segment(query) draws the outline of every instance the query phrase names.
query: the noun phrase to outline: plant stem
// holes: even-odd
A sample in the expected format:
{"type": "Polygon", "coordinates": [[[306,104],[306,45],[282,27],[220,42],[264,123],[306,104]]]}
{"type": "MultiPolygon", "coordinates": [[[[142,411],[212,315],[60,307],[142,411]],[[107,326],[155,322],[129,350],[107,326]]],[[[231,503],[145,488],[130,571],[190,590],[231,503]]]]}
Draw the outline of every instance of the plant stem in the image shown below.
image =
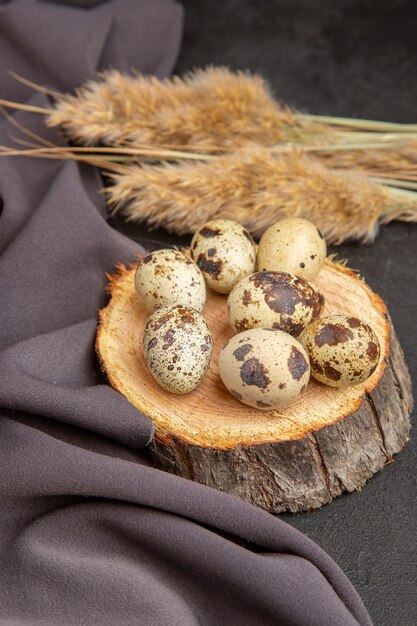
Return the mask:
{"type": "Polygon", "coordinates": [[[50,110],[48,109],[26,104],[18,103],[6,100],[0,99],[0,105],[7,106],[5,107],[16,109],[28,111],[36,113],[45,114],[49,114],[50,110]]]}
{"type": "Polygon", "coordinates": [[[66,159],[88,164],[117,173],[124,173],[126,170],[126,166],[110,161],[104,156],[100,156],[95,158],[93,154],[90,158],[88,155],[78,155],[63,151],[60,153],[43,153],[39,152],[35,155],[29,154],[25,151],[15,151],[11,153],[8,148],[4,146],[0,146],[0,157],[17,156],[29,157],[34,156],[38,158],[57,160],[62,160],[66,159]]]}
{"type": "Polygon", "coordinates": [[[21,76],[17,73],[9,69],[7,73],[17,81],[39,92],[56,97],[63,96],[60,92],[54,90],[43,86],[21,76]]]}
{"type": "MultiPolygon", "coordinates": [[[[372,175],[367,176],[374,181],[387,186],[399,188],[404,189],[417,190],[417,182],[409,181],[385,177],[381,177],[372,175]]],[[[416,198],[417,200],[417,193],[416,198]]]]}
{"type": "Polygon", "coordinates": [[[346,129],[344,130],[335,130],[334,135],[339,140],[347,143],[351,141],[357,142],[358,141],[389,141],[398,140],[400,136],[402,140],[404,139],[417,140],[417,132],[393,132],[387,133],[383,132],[379,133],[356,130],[346,129]]]}
{"type": "Polygon", "coordinates": [[[293,116],[297,119],[311,121],[316,121],[337,126],[344,126],[352,128],[359,128],[371,131],[380,132],[417,132],[417,124],[410,124],[394,123],[362,119],[329,116],[297,113],[293,116]]]}
{"type": "Polygon", "coordinates": [[[382,223],[387,223],[394,220],[398,220],[408,222],[417,222],[417,193],[412,191],[386,186],[385,189],[388,193],[388,195],[393,201],[393,205],[385,205],[381,213],[380,219],[382,223]]]}
{"type": "Polygon", "coordinates": [[[36,140],[39,144],[33,144],[33,147],[38,147],[41,145],[52,147],[55,145],[28,129],[19,122],[11,115],[7,112],[5,108],[0,106],[0,112],[9,122],[12,125],[16,128],[23,134],[31,138],[36,140]]]}
{"type": "Polygon", "coordinates": [[[27,150],[13,150],[8,147],[8,156],[13,156],[17,155],[24,156],[35,156],[39,153],[58,153],[65,152],[94,154],[92,155],[101,157],[107,154],[113,155],[144,156],[163,158],[202,160],[211,160],[217,158],[211,155],[206,155],[170,150],[162,150],[150,148],[148,149],[126,148],[110,147],[75,147],[65,148],[58,146],[53,147],[43,147],[27,150]]]}
{"type": "Polygon", "coordinates": [[[296,147],[301,147],[302,151],[309,152],[322,152],[349,151],[378,149],[389,149],[403,145],[403,141],[398,139],[396,141],[382,142],[372,142],[364,143],[366,142],[325,145],[310,145],[310,146],[301,144],[301,146],[296,144],[276,144],[270,149],[274,152],[286,152],[290,151],[296,147]]]}

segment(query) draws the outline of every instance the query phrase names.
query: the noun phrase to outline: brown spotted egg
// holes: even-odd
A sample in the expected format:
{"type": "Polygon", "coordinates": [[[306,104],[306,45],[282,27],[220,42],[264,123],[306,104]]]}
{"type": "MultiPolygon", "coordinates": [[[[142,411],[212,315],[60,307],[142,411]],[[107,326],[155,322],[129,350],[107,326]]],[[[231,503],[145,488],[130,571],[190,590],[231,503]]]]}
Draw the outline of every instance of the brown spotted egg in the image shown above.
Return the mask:
{"type": "Polygon", "coordinates": [[[232,289],[242,278],[255,271],[256,255],[255,245],[251,236],[245,228],[236,222],[225,219],[216,219],[206,223],[194,234],[191,244],[191,254],[203,274],[207,284],[210,288],[219,293],[229,293],[232,289]]]}
{"type": "Polygon", "coordinates": [[[222,381],[231,394],[241,402],[253,407],[261,409],[275,409],[284,407],[292,403],[302,394],[308,383],[310,375],[310,368],[307,354],[304,348],[296,339],[284,332],[277,330],[256,328],[235,335],[228,341],[221,351],[219,359],[219,370],[222,381]]]}
{"type": "Polygon", "coordinates": [[[319,272],[325,260],[327,252],[326,243],[321,233],[315,225],[308,220],[294,217],[295,218],[285,218],[279,221],[266,230],[259,243],[257,259],[257,269],[261,271],[270,270],[287,272],[308,280],[314,279],[319,272]]]}
{"type": "Polygon", "coordinates": [[[317,320],[307,327],[300,336],[300,340],[309,355],[312,376],[324,384],[334,387],[341,387],[358,384],[367,380],[377,367],[380,354],[379,342],[372,328],[357,317],[341,315],[332,315],[317,320]]]}
{"type": "Polygon", "coordinates": [[[231,326],[238,332],[254,328],[272,328],[282,330],[296,337],[309,324],[320,316],[324,307],[324,298],[321,293],[306,281],[293,275],[282,272],[265,271],[253,274],[241,280],[233,289],[228,298],[228,316],[231,326]]]}
{"type": "Polygon", "coordinates": [[[202,315],[195,309],[179,305],[172,307],[168,306],[159,309],[150,316],[145,327],[142,344],[143,353],[150,372],[157,383],[169,392],[180,394],[188,393],[198,386],[205,374],[210,362],[212,350],[212,338],[210,330],[202,315]]]}
{"type": "Polygon", "coordinates": [[[194,308],[198,311],[203,311],[206,299],[206,289],[203,275],[193,260],[178,250],[170,249],[162,249],[149,254],[142,259],[135,273],[135,290],[147,311],[151,312],[163,306],[180,304],[194,308]]]}

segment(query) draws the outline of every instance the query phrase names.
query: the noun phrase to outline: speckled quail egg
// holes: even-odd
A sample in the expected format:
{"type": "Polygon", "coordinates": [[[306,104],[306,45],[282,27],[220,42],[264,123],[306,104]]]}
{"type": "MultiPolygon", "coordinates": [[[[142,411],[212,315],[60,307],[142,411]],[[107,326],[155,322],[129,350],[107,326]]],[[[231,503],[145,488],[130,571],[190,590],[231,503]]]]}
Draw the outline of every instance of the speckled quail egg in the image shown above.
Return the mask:
{"type": "Polygon", "coordinates": [[[313,280],[319,272],[325,260],[327,251],[326,244],[322,234],[315,225],[306,219],[298,218],[284,218],[267,229],[261,238],[259,245],[257,259],[257,267],[258,271],[270,270],[287,272],[308,280],[313,280]]]}
{"type": "Polygon", "coordinates": [[[202,315],[195,309],[181,305],[161,307],[149,317],[144,332],[142,346],[144,356],[150,372],[159,385],[170,392],[178,394],[185,394],[196,388],[201,381],[209,365],[212,351],[212,338],[210,330],[202,315]]]}
{"type": "Polygon", "coordinates": [[[340,387],[362,383],[369,378],[376,368],[379,360],[380,350],[378,339],[370,326],[355,316],[332,315],[317,320],[307,327],[300,336],[300,340],[306,349],[310,359],[312,376],[324,384],[334,387],[340,387]]]}
{"type": "Polygon", "coordinates": [[[180,304],[191,307],[201,312],[204,307],[206,299],[206,289],[203,275],[193,260],[178,250],[168,249],[162,249],[149,254],[142,259],[135,273],[135,290],[147,311],[151,312],[163,306],[180,304]]]}
{"type": "Polygon", "coordinates": [[[308,383],[310,375],[310,367],[307,354],[302,345],[295,338],[284,332],[279,330],[255,328],[235,335],[227,342],[221,351],[219,359],[219,369],[221,378],[224,384],[233,396],[242,402],[250,406],[261,409],[273,409],[285,407],[291,403],[302,394],[308,383]]]}
{"type": "Polygon", "coordinates": [[[324,307],[324,298],[321,293],[306,281],[293,275],[282,272],[265,271],[253,274],[241,280],[233,289],[228,298],[228,316],[231,326],[238,332],[254,328],[272,328],[281,330],[296,336],[309,324],[320,316],[324,307]]]}
{"type": "Polygon", "coordinates": [[[222,219],[214,219],[203,226],[194,234],[191,244],[191,254],[203,274],[207,284],[210,288],[219,293],[229,293],[238,281],[255,271],[256,257],[255,245],[251,236],[245,228],[232,220],[222,219]]]}

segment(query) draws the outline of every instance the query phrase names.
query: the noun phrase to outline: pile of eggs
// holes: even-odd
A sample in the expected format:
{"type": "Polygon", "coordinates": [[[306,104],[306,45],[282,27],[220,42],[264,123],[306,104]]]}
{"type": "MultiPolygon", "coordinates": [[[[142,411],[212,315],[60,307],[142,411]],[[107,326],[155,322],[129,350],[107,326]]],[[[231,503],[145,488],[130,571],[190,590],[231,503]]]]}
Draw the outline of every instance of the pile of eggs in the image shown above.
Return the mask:
{"type": "Polygon", "coordinates": [[[309,282],[317,276],[325,260],[327,251],[325,239],[313,223],[301,218],[287,218],[279,221],[264,232],[257,249],[251,236],[243,226],[231,220],[215,219],[205,224],[194,234],[191,244],[191,258],[178,250],[166,249],[153,252],[143,258],[135,272],[135,289],[144,307],[150,314],[145,327],[142,342],[143,354],[150,372],[159,385],[171,393],[184,394],[196,388],[206,373],[212,354],[212,334],[202,314],[205,305],[207,288],[228,296],[227,307],[229,323],[236,333],[222,348],[219,359],[219,374],[225,386],[236,399],[249,406],[261,409],[274,409],[288,406],[304,392],[311,376],[325,385],[340,387],[362,383],[372,374],[378,364],[380,353],[378,340],[372,328],[357,317],[341,315],[322,317],[325,301],[318,289],[309,282]]]}

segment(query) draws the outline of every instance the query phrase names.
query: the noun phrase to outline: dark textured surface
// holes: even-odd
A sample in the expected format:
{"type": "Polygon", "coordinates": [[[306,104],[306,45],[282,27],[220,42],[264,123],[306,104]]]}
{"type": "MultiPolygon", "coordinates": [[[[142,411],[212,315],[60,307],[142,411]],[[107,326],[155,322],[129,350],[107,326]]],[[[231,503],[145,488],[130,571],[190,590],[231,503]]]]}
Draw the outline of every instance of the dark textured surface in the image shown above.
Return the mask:
{"type": "Polygon", "coordinates": [[[417,17],[417,3],[413,0],[335,0],[326,3],[321,0],[227,0],[211,3],[200,0],[185,0],[186,20],[184,41],[176,71],[180,73],[204,64],[227,65],[233,68],[250,69],[261,73],[270,80],[277,95],[290,104],[314,113],[358,116],[399,121],[415,121],[414,104],[417,94],[415,75],[417,48],[415,41],[415,29],[417,17]]]}
{"type": "MultiPolygon", "coordinates": [[[[175,72],[181,73],[194,67],[212,63],[258,71],[270,80],[275,94],[296,107],[315,113],[415,122],[417,117],[417,85],[415,78],[417,47],[415,36],[417,5],[414,1],[384,0],[336,1],[327,4],[316,0],[253,1],[229,0],[219,3],[187,1],[184,43],[175,72]]],[[[307,534],[327,550],[355,584],[377,626],[413,626],[417,621],[417,538],[416,531],[417,509],[417,447],[412,432],[412,440],[401,454],[359,492],[343,496],[316,512],[296,516],[286,515],[281,517],[307,534]]],[[[375,243],[370,246],[342,245],[337,252],[365,276],[367,282],[386,300],[414,382],[417,376],[417,225],[393,224],[382,229],[375,243]]],[[[149,235],[139,233],[140,239],[173,240],[162,233],[154,232],[149,235]]]]}

